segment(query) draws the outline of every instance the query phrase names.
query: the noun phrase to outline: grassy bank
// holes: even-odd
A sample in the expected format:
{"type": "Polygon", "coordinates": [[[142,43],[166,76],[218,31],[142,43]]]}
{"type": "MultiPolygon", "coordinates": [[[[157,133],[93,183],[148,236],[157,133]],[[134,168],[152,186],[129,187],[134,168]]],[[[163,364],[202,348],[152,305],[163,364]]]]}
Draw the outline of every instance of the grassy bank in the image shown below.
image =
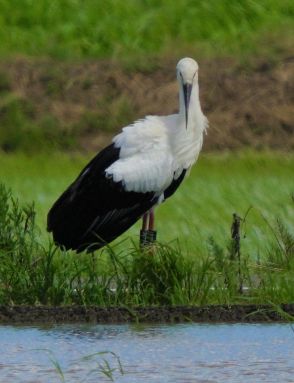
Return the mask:
{"type": "Polygon", "coordinates": [[[84,254],[62,253],[51,244],[45,232],[45,219],[48,208],[85,162],[85,158],[60,155],[29,157],[23,155],[1,156],[1,181],[13,189],[14,194],[24,203],[34,200],[40,231],[35,228],[35,216],[29,208],[21,212],[16,205],[10,204],[10,214],[5,199],[9,200],[2,189],[0,295],[0,302],[65,304],[70,303],[108,305],[236,303],[241,302],[264,303],[273,302],[277,303],[294,301],[292,282],[294,277],[293,234],[293,194],[294,187],[292,174],[294,157],[268,153],[203,155],[190,177],[175,196],[158,209],[157,219],[160,244],[153,255],[139,251],[137,246],[139,223],[109,248],[92,255],[84,254]],[[240,265],[234,254],[230,239],[230,228],[233,211],[243,216],[250,210],[242,227],[241,250],[242,256],[240,265]],[[250,292],[240,293],[240,284],[250,288],[250,292]]]}
{"type": "Polygon", "coordinates": [[[190,52],[214,55],[232,54],[245,57],[249,54],[263,53],[273,57],[281,47],[281,39],[286,45],[293,28],[294,5],[292,1],[284,0],[277,2],[273,0],[265,0],[253,1],[245,0],[234,2],[227,0],[215,0],[208,2],[204,0],[193,2],[187,0],[177,1],[136,1],[132,0],[124,1],[108,0],[102,3],[98,1],[85,2],[64,0],[58,1],[43,0],[39,1],[22,1],[0,1],[0,36],[1,42],[0,55],[22,54],[36,56],[47,56],[63,58],[83,58],[87,57],[114,58],[130,62],[132,58],[141,58],[141,65],[146,65],[141,57],[157,54],[161,55],[171,52],[178,54],[190,52]],[[271,40],[271,44],[260,44],[271,40]]]}
{"type": "Polygon", "coordinates": [[[292,58],[294,6],[292,1],[256,0],[231,1],[227,0],[172,1],[134,0],[120,1],[44,0],[0,1],[0,150],[8,152],[21,150],[28,152],[46,150],[95,150],[105,143],[109,137],[123,126],[148,114],[170,114],[178,110],[177,90],[174,73],[176,63],[181,56],[191,56],[198,60],[200,65],[200,90],[202,106],[211,123],[211,131],[206,140],[205,147],[213,150],[250,147],[260,149],[270,148],[292,150],[293,144],[292,100],[291,96],[293,72],[292,58]]]}

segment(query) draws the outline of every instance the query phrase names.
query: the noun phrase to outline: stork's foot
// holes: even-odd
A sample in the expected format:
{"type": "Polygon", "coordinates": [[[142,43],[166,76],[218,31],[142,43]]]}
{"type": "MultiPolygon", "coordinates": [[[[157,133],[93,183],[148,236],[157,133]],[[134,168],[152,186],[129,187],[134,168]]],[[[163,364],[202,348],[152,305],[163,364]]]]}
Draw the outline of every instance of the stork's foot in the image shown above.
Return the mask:
{"type": "Polygon", "coordinates": [[[143,230],[143,228],[140,232],[140,247],[143,248],[147,247],[153,244],[156,240],[157,235],[157,231],[155,230],[147,229],[149,230],[143,230]]]}

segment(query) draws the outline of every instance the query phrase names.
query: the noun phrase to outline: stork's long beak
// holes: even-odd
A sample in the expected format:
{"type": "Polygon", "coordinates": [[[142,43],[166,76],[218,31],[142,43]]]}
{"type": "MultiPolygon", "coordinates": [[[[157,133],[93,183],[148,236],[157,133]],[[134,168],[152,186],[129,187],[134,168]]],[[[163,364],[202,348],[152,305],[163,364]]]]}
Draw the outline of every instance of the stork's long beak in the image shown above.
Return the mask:
{"type": "Polygon", "coordinates": [[[185,114],[186,124],[186,128],[187,130],[189,110],[189,106],[191,94],[192,88],[192,84],[186,83],[184,84],[183,85],[184,100],[185,106],[185,114]]]}

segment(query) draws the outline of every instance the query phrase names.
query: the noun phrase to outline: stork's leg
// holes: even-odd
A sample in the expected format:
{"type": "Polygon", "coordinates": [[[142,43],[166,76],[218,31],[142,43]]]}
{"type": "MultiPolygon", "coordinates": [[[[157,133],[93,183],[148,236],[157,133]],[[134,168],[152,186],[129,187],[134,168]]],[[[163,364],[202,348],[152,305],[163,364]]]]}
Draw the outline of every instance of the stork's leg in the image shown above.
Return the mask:
{"type": "Polygon", "coordinates": [[[140,246],[143,247],[147,245],[147,241],[148,227],[149,211],[145,213],[142,218],[142,227],[140,231],[140,246]]]}
{"type": "Polygon", "coordinates": [[[147,230],[148,226],[149,211],[147,212],[143,215],[142,222],[142,230],[147,230]]]}
{"type": "Polygon", "coordinates": [[[155,221],[154,207],[148,211],[148,212],[143,215],[142,220],[142,227],[140,233],[140,245],[142,248],[146,246],[150,245],[155,242],[156,238],[155,221]]]}
{"type": "Polygon", "coordinates": [[[147,239],[148,244],[151,244],[155,242],[156,241],[156,237],[157,233],[155,229],[155,217],[154,208],[153,208],[149,210],[149,221],[147,239]]]}
{"type": "Polygon", "coordinates": [[[149,210],[149,221],[148,230],[154,230],[155,219],[154,208],[153,208],[149,210]]]}

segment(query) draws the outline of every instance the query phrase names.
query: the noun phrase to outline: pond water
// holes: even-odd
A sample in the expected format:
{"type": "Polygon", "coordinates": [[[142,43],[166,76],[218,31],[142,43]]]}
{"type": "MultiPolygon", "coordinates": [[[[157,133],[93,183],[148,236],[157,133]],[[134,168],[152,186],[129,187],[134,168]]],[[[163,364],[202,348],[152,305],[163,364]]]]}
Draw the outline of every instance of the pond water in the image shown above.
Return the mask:
{"type": "Polygon", "coordinates": [[[58,325],[47,327],[28,327],[0,326],[0,382],[6,383],[69,382],[107,382],[112,381],[122,383],[171,383],[254,382],[294,382],[294,331],[290,324],[179,324],[177,325],[58,325]]]}

